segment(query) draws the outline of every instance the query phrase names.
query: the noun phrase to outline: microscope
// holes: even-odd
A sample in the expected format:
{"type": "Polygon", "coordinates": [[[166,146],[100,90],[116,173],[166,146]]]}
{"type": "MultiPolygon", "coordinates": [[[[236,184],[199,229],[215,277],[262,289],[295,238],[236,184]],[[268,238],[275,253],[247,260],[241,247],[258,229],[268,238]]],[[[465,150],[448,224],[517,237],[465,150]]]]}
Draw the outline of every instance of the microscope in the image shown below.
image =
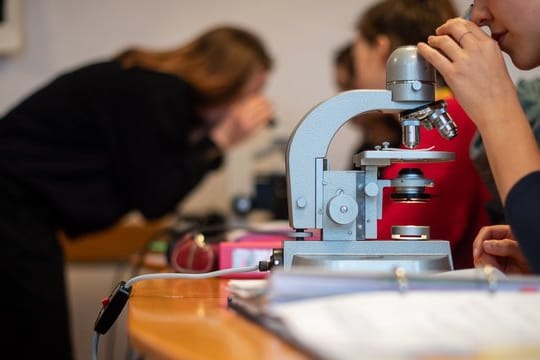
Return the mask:
{"type": "Polygon", "coordinates": [[[435,69],[417,53],[417,46],[404,46],[395,50],[388,60],[386,70],[387,83],[386,90],[352,90],[343,92],[321,103],[308,112],[295,128],[287,145],[286,170],[289,222],[293,230],[281,249],[274,249],[273,259],[287,271],[296,266],[325,268],[329,270],[370,271],[385,271],[401,268],[410,273],[448,271],[453,269],[449,240],[430,240],[428,226],[394,226],[392,239],[377,240],[377,220],[383,217],[382,201],[384,187],[393,187],[392,199],[411,203],[428,201],[429,196],[424,189],[435,186],[432,180],[425,178],[419,168],[405,168],[396,179],[379,179],[379,168],[396,163],[410,163],[452,161],[456,158],[453,153],[420,149],[420,127],[437,130],[444,138],[451,139],[457,135],[457,127],[447,112],[445,101],[435,101],[435,69]],[[384,145],[353,155],[355,170],[333,171],[326,156],[331,140],[342,125],[355,116],[374,111],[397,114],[402,127],[402,142],[405,148],[394,149],[384,145]],[[313,235],[313,229],[320,229],[320,241],[307,240],[313,235]]]}

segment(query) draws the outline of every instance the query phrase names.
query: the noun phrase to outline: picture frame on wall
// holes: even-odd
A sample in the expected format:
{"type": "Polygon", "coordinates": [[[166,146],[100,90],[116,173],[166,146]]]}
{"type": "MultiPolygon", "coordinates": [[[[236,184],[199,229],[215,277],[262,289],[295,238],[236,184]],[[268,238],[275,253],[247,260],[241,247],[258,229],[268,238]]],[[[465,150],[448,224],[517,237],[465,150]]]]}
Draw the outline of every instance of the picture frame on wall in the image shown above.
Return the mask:
{"type": "Polygon", "coordinates": [[[18,53],[22,48],[23,43],[22,12],[23,0],[0,0],[0,55],[6,55],[18,53]]]}

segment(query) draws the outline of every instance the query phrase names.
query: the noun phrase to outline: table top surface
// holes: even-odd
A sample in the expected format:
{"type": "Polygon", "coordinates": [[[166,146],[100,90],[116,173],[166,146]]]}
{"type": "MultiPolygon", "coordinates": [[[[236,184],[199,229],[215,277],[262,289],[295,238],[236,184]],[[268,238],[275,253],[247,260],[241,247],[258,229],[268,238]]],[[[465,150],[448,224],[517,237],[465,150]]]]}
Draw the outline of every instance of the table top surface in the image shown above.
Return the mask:
{"type": "Polygon", "coordinates": [[[202,359],[272,359],[305,360],[309,357],[278,337],[227,307],[227,287],[228,279],[222,278],[204,279],[159,279],[142,281],[134,284],[128,307],[128,332],[131,346],[139,353],[150,359],[181,359],[185,360],[202,359]]]}

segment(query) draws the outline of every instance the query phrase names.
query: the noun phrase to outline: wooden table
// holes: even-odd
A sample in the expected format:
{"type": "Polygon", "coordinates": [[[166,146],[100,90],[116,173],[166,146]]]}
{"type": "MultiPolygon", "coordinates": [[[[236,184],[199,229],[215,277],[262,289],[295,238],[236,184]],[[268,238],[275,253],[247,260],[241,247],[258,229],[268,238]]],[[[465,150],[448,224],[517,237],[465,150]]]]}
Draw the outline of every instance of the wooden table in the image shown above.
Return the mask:
{"type": "Polygon", "coordinates": [[[179,279],[167,279],[147,280],[135,283],[128,305],[128,333],[131,347],[146,359],[179,359],[183,360],[208,359],[260,360],[267,359],[307,360],[307,356],[266,330],[227,308],[227,279],[212,278],[191,280],[179,279]]]}

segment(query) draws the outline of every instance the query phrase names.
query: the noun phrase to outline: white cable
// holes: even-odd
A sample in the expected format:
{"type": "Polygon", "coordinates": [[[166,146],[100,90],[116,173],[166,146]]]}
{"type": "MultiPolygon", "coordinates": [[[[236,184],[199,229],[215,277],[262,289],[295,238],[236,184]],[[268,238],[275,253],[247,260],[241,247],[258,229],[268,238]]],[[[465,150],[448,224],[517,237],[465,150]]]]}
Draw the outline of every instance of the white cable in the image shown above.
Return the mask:
{"type": "Polygon", "coordinates": [[[96,330],[93,335],[92,342],[92,358],[93,360],[97,360],[98,358],[99,340],[100,335],[96,330]]]}
{"type": "Polygon", "coordinates": [[[145,280],[156,279],[173,279],[177,278],[192,279],[202,279],[220,276],[235,273],[255,271],[259,269],[259,265],[251,265],[253,266],[226,269],[203,273],[159,273],[145,274],[134,277],[125,282],[125,288],[130,288],[133,284],[139,281],[145,280]]]}
{"type": "MultiPolygon", "coordinates": [[[[236,268],[232,268],[202,273],[155,273],[139,275],[132,278],[125,282],[124,287],[125,289],[129,289],[135,283],[142,280],[161,279],[202,279],[237,273],[245,272],[258,271],[259,269],[259,264],[249,266],[236,268]]],[[[100,335],[98,331],[95,330],[92,341],[92,360],[98,360],[99,339],[100,335]]]]}

